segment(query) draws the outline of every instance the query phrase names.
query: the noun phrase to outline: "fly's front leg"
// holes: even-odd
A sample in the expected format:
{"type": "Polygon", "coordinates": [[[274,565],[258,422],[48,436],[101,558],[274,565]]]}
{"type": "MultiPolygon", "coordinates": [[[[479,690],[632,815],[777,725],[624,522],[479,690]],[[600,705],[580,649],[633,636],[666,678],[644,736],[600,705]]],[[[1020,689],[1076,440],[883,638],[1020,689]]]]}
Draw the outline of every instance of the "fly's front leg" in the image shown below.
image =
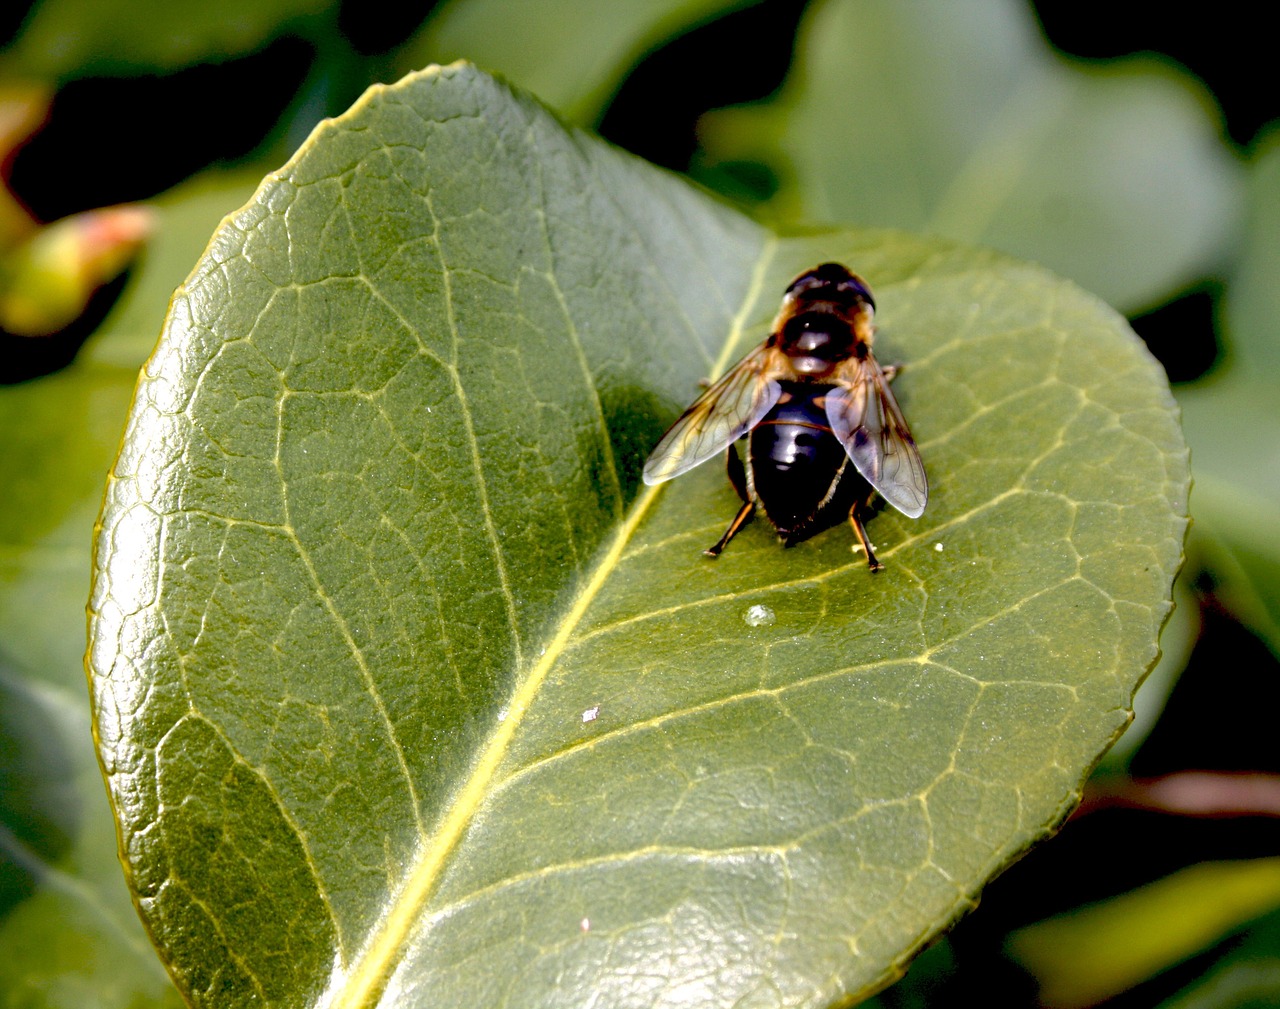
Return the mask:
{"type": "Polygon", "coordinates": [[[725,532],[716,544],[704,551],[705,556],[716,558],[728,543],[752,516],[756,506],[751,500],[748,492],[745,469],[740,456],[735,446],[731,444],[726,451],[726,468],[729,480],[744,503],[725,532]]]}

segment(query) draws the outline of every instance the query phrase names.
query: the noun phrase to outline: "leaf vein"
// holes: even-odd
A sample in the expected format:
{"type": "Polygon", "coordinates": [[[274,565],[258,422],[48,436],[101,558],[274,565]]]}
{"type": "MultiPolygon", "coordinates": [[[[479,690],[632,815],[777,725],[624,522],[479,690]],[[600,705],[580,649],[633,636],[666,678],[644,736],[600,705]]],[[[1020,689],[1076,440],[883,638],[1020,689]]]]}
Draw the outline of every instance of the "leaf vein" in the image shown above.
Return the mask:
{"type": "Polygon", "coordinates": [[[745,858],[759,859],[762,855],[785,862],[792,845],[771,844],[728,846],[712,849],[682,845],[651,844],[606,854],[564,861],[509,875],[486,886],[478,888],[444,905],[431,915],[428,924],[433,925],[450,917],[474,902],[518,886],[563,874],[593,869],[597,867],[649,861],[656,859],[687,862],[700,867],[710,864],[739,862],[745,858]]]}
{"type": "Polygon", "coordinates": [[[405,782],[414,821],[420,834],[424,831],[417,789],[405,754],[389,711],[382,697],[367,661],[336,601],[329,592],[308,550],[298,535],[291,511],[288,484],[283,475],[282,446],[284,436],[283,407],[277,410],[277,432],[274,463],[282,482],[282,502],[287,526],[281,531],[292,545],[320,600],[332,619],[354,661],[376,711],[382,723],[401,775],[405,782]]]}
{"type": "MultiPolygon", "coordinates": [[[[422,923],[418,916],[438,884],[446,862],[463,837],[477,808],[488,798],[502,762],[519,727],[552,668],[559,662],[589,609],[618,564],[625,549],[662,490],[649,486],[639,495],[613,539],[560,622],[556,632],[520,682],[506,709],[507,715],[495,729],[431,835],[423,835],[419,850],[403,886],[370,936],[353,969],[334,978],[326,1004],[335,1009],[368,1005],[382,991],[409,935],[422,923]]],[[[721,368],[729,360],[742,323],[759,295],[766,267],[776,248],[776,238],[762,243],[753,277],[721,353],[721,368]]],[[[445,299],[453,326],[451,291],[445,269],[445,299]]],[[[486,500],[486,523],[492,531],[486,500]]],[[[475,441],[466,412],[474,452],[475,441]]],[[[428,197],[427,205],[438,225],[428,197]]]]}
{"type": "Polygon", "coordinates": [[[459,413],[465,428],[467,445],[471,455],[472,469],[475,475],[484,529],[491,546],[497,575],[501,588],[511,635],[515,662],[517,667],[523,664],[520,628],[505,558],[494,522],[488,487],[468,396],[458,368],[459,340],[451,275],[441,240],[441,221],[435,209],[431,196],[428,192],[424,197],[424,203],[431,218],[435,230],[433,242],[439,260],[443,289],[442,295],[453,349],[453,359],[448,370],[458,399],[459,413]]]}

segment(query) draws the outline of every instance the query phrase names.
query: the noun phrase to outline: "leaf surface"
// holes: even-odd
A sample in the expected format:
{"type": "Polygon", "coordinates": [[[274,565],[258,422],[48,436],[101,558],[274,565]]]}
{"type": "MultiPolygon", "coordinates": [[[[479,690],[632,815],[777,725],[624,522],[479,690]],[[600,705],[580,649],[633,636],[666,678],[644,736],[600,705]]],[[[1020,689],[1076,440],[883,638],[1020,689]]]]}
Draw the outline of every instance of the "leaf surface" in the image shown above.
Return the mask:
{"type": "Polygon", "coordinates": [[[563,126],[533,101],[463,64],[372,90],[351,112],[328,124],[222,228],[173,304],[164,336],[141,381],[97,537],[90,662],[98,736],[137,902],[179,985],[197,1005],[835,1005],[871,991],[974,901],[982,883],[1066,815],[1084,775],[1126,721],[1133,687],[1153,662],[1185,527],[1186,457],[1162,375],[1114,313],[1067,282],[997,255],[882,231],[777,238],[675,178],[563,126]],[[638,481],[645,454],[698,388],[761,339],[790,278],[826,258],[853,264],[877,293],[880,360],[904,365],[894,387],[928,466],[933,496],[916,523],[885,509],[869,525],[887,570],[873,577],[841,527],[785,551],[758,520],[713,564],[700,555],[732,516],[737,499],[713,464],[656,489],[638,481]]]}

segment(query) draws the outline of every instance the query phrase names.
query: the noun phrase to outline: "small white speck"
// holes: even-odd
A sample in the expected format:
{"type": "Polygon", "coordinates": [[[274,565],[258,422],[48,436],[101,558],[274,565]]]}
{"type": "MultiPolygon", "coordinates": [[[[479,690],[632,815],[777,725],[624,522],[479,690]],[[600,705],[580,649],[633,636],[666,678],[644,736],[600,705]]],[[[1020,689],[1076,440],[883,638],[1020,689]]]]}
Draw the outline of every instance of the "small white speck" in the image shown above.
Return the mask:
{"type": "Polygon", "coordinates": [[[497,715],[497,719],[499,723],[504,722],[509,712],[507,707],[503,707],[498,711],[497,715]]]}
{"type": "Polygon", "coordinates": [[[743,617],[744,621],[750,626],[755,627],[773,625],[776,620],[776,613],[767,606],[756,604],[748,608],[743,617]]]}
{"type": "Polygon", "coordinates": [[[941,552],[944,550],[944,546],[942,542],[935,542],[933,549],[937,552],[941,552]]]}
{"type": "Polygon", "coordinates": [[[598,705],[597,705],[583,711],[582,716],[582,723],[588,723],[593,721],[597,718],[600,709],[598,705]]]}
{"type": "Polygon", "coordinates": [[[545,656],[546,652],[546,649],[544,645],[540,650],[540,657],[545,656]]]}
{"type": "Polygon", "coordinates": [[[585,933],[590,931],[591,925],[589,918],[585,917],[580,921],[580,930],[585,933]]]}

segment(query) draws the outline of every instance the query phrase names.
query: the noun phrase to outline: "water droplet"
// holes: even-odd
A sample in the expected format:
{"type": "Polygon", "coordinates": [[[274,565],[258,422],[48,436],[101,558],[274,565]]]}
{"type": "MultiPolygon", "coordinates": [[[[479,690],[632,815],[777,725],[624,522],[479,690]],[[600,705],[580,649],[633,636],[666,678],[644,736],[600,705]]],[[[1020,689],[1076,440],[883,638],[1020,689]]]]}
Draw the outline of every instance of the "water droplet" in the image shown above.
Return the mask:
{"type": "Polygon", "coordinates": [[[776,614],[770,607],[757,604],[749,607],[744,615],[745,622],[750,626],[755,627],[773,625],[776,621],[776,614]]]}

